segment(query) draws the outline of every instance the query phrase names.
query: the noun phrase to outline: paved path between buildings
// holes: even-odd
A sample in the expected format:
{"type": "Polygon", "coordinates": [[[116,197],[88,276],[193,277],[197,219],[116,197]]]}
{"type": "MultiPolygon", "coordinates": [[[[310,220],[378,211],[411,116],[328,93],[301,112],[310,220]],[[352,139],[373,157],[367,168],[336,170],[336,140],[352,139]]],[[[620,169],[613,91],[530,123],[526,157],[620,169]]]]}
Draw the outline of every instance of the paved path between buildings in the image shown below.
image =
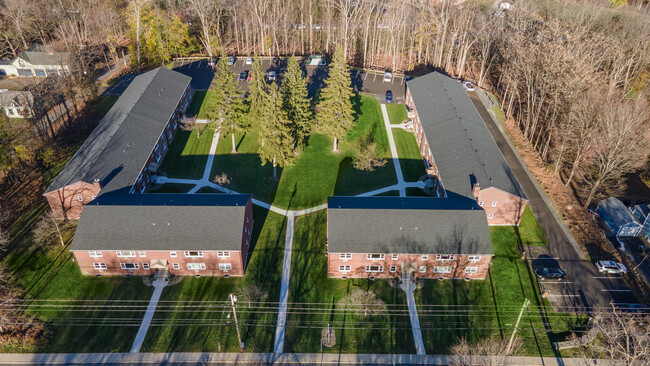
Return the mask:
{"type": "Polygon", "coordinates": [[[187,193],[192,194],[197,192],[201,188],[210,184],[210,177],[214,160],[216,153],[218,145],[220,134],[218,131],[215,131],[213,137],[210,149],[204,170],[203,176],[194,188],[187,193]]]}
{"type": "Polygon", "coordinates": [[[398,189],[401,197],[407,196],[406,195],[404,184],[404,180],[394,139],[391,128],[389,117],[387,112],[386,105],[383,103],[380,105],[385,127],[387,132],[392,159],[397,177],[398,183],[398,189]]]}
{"type": "MultiPolygon", "coordinates": [[[[248,365],[272,364],[277,365],[303,365],[308,364],[335,365],[438,365],[461,364],[458,356],[446,355],[420,355],[404,354],[400,355],[378,354],[347,354],[325,353],[294,354],[290,353],[282,354],[260,353],[182,353],[139,353],[135,354],[123,353],[31,354],[4,354],[0,356],[0,365],[132,365],[220,365],[229,364],[248,365]]],[[[580,366],[588,364],[598,366],[623,365],[622,361],[617,363],[606,360],[585,360],[578,358],[566,358],[560,359],[552,357],[504,357],[501,363],[493,357],[474,356],[462,364],[487,365],[505,364],[513,366],[580,366]]]]}
{"type": "Polygon", "coordinates": [[[167,286],[168,282],[165,277],[158,277],[153,283],[154,291],[152,295],[145,314],[130,351],[132,353],[138,353],[146,336],[147,333],[154,314],[163,289],[167,286]]]}
{"type": "Polygon", "coordinates": [[[289,292],[289,283],[291,272],[291,264],[294,229],[294,222],[295,220],[293,215],[287,216],[286,238],[285,243],[281,286],[277,322],[275,334],[275,341],[273,353],[282,355],[284,347],[284,342],[286,327],[286,317],[289,292]]]}
{"type": "Polygon", "coordinates": [[[402,283],[400,286],[401,289],[405,291],[413,336],[417,355],[426,355],[422,336],[417,308],[414,297],[414,292],[416,285],[409,278],[411,274],[406,274],[408,275],[402,276],[402,283]]]}
{"type": "Polygon", "coordinates": [[[541,254],[549,257],[549,261],[555,260],[567,273],[569,279],[566,284],[555,284],[553,288],[546,288],[553,296],[552,304],[556,310],[572,312],[587,307],[599,306],[608,307],[612,297],[607,291],[605,284],[597,279],[598,275],[593,264],[588,260],[571,235],[552,205],[525,166],[499,124],[488,110],[489,102],[483,91],[469,93],[471,99],[487,126],[489,131],[499,147],[512,171],[528,197],[530,207],[547,237],[548,245],[544,246],[529,246],[525,249],[533,267],[542,262],[538,258],[541,254]]]}

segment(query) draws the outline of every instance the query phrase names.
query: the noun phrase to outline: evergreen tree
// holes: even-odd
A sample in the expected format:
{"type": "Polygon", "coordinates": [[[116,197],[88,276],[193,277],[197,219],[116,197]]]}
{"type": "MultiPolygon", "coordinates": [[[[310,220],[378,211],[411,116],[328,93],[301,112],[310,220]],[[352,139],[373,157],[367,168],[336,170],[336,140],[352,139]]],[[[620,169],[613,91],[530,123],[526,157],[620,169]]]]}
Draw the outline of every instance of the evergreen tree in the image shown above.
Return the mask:
{"type": "Polygon", "coordinates": [[[235,133],[243,129],[243,114],[244,104],[242,96],[242,92],[227,62],[227,56],[223,52],[217,64],[217,74],[215,78],[215,87],[213,91],[213,96],[208,105],[206,114],[211,123],[217,123],[221,133],[227,134],[231,134],[232,146],[232,152],[236,154],[235,133]]]}
{"type": "Polygon", "coordinates": [[[333,151],[337,151],[338,147],[338,140],[344,137],[349,128],[354,124],[354,115],[352,103],[353,92],[351,86],[351,80],[347,64],[341,47],[337,47],[331,64],[329,70],[329,75],[325,82],[326,86],[321,92],[321,96],[316,113],[316,118],[319,130],[334,139],[333,151]]]}
{"type": "MultiPolygon", "coordinates": [[[[267,87],[261,67],[261,64],[257,55],[255,55],[251,71],[252,80],[249,84],[249,96],[248,94],[249,110],[248,117],[254,129],[259,130],[259,122],[262,111],[265,107],[264,105],[267,94],[267,87]]],[[[261,138],[261,145],[264,146],[264,140],[261,138]]]]}
{"type": "Polygon", "coordinates": [[[283,109],[287,112],[287,116],[292,123],[291,129],[295,140],[298,144],[303,144],[311,131],[311,124],[312,116],[311,103],[308,97],[307,83],[303,75],[297,58],[294,56],[289,59],[287,70],[283,79],[283,109]]]}
{"type": "Polygon", "coordinates": [[[260,157],[263,166],[268,162],[272,162],[273,166],[273,177],[277,179],[277,165],[283,167],[293,164],[295,157],[293,140],[290,127],[291,123],[282,109],[282,96],[278,88],[274,81],[269,87],[269,94],[264,97],[264,107],[261,112],[260,119],[260,137],[265,143],[260,150],[260,157]]]}

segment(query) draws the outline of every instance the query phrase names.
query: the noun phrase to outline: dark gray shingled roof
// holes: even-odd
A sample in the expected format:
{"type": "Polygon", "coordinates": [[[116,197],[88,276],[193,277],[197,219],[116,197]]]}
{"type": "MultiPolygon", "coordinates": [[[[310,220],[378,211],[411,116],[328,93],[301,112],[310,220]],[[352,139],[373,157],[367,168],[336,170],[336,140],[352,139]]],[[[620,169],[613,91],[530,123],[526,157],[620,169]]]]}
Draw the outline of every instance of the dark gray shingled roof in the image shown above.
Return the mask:
{"type": "Polygon", "coordinates": [[[640,225],[637,220],[624,204],[616,197],[610,197],[599,202],[599,206],[616,225],[620,227],[626,225],[630,223],[635,223],[640,225]]]}
{"type": "Polygon", "coordinates": [[[102,183],[102,194],[114,190],[129,188],[133,185],[183,95],[192,78],[174,71],[161,67],[137,76],[110,110],[62,171],[45,192],[50,192],[80,181],[91,183],[96,179],[100,179],[102,183]]]}
{"type": "Polygon", "coordinates": [[[526,196],[482,119],[465,90],[458,81],[437,72],[433,72],[406,82],[429,144],[445,190],[473,199],[472,188],[474,182],[478,181],[481,189],[495,187],[512,194],[525,198],[526,196]]]}
{"type": "Polygon", "coordinates": [[[69,52],[55,52],[51,46],[45,46],[35,43],[27,49],[17,56],[22,58],[35,66],[44,65],[64,65],[68,64],[69,52]]]}
{"type": "Polygon", "coordinates": [[[85,205],[70,250],[220,250],[239,251],[241,247],[246,207],[251,201],[251,195],[209,194],[109,194],[85,205]]]}
{"type": "Polygon", "coordinates": [[[493,252],[485,211],[477,205],[475,200],[462,198],[390,197],[376,197],[331,197],[328,201],[328,252],[337,253],[382,253],[405,254],[492,254],[493,252]]]}

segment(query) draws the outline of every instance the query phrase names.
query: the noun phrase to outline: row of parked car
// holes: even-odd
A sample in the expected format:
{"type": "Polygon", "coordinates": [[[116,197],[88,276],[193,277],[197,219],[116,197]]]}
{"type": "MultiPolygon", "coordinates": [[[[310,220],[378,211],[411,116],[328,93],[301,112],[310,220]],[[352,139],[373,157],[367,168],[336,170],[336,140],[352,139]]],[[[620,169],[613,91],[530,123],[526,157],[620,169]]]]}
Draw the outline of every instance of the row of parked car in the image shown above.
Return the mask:
{"type": "MultiPolygon", "coordinates": [[[[603,260],[595,263],[596,266],[599,272],[605,274],[626,274],[627,270],[626,266],[618,262],[612,261],[607,261],[603,260]]],[[[560,280],[566,279],[566,272],[559,268],[552,268],[544,267],[542,268],[538,268],[535,272],[536,276],[541,279],[555,279],[560,280]]]]}

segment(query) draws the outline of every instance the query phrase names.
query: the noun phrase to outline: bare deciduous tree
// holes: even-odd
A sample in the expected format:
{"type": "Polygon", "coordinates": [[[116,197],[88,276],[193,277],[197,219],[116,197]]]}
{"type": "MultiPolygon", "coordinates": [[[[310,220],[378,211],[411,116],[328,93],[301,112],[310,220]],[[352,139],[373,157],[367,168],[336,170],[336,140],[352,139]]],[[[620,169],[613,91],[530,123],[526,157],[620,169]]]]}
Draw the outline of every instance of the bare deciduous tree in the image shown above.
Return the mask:
{"type": "Polygon", "coordinates": [[[372,290],[365,290],[357,288],[340,299],[338,303],[338,307],[344,309],[359,312],[361,316],[378,315],[386,311],[386,304],[380,299],[377,296],[372,290]]]}
{"type": "Polygon", "coordinates": [[[497,338],[487,338],[480,340],[477,344],[472,344],[464,338],[460,338],[459,343],[454,346],[451,351],[457,358],[458,366],[483,365],[504,365],[506,358],[510,355],[518,353],[522,346],[520,341],[516,339],[508,353],[508,340],[497,338]]]}

